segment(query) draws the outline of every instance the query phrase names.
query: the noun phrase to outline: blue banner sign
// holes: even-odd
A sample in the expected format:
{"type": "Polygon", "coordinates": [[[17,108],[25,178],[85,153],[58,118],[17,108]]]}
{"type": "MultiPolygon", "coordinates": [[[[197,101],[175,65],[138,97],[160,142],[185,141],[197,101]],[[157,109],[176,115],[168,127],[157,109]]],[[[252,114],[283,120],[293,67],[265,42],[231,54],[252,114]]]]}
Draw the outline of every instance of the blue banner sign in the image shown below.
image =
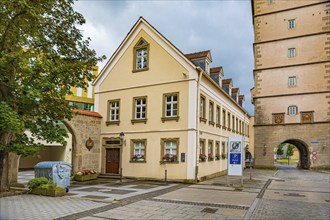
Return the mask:
{"type": "Polygon", "coordinates": [[[235,164],[240,165],[241,163],[241,153],[230,153],[230,164],[235,164]]]}

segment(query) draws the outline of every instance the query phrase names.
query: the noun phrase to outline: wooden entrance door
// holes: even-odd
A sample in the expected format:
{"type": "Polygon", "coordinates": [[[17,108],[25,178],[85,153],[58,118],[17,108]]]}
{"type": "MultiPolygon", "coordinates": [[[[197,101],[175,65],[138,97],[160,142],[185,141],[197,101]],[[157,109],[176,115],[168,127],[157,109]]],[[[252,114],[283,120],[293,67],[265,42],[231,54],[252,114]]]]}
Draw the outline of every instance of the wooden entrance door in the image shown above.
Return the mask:
{"type": "Polygon", "coordinates": [[[106,173],[110,173],[119,174],[120,158],[120,149],[118,148],[110,148],[106,149],[106,173]]]}

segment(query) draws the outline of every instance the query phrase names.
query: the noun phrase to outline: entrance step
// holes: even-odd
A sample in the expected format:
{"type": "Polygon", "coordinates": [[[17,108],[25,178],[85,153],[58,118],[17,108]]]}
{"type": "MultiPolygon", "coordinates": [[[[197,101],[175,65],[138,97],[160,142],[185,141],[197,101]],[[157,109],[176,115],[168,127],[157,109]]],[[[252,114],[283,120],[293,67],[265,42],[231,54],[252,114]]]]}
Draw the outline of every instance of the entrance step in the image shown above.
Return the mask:
{"type": "Polygon", "coordinates": [[[114,179],[119,179],[122,177],[118,174],[101,174],[97,177],[99,178],[114,179]]]}

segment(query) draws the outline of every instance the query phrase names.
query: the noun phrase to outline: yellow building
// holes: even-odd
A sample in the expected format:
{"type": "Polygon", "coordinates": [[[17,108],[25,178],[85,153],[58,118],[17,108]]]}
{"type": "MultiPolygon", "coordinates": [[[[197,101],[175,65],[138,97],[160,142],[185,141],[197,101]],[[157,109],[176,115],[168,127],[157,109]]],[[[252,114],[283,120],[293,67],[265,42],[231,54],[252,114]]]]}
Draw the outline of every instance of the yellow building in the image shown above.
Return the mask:
{"type": "MultiPolygon", "coordinates": [[[[66,96],[66,100],[68,100],[70,106],[74,106],[75,108],[85,110],[94,111],[94,88],[92,84],[92,82],[88,82],[88,85],[87,90],[83,90],[82,88],[76,87],[71,88],[72,94],[66,96]]],[[[97,77],[98,73],[98,68],[96,65],[93,69],[93,74],[95,78],[97,77]]]]}
{"type": "Polygon", "coordinates": [[[223,84],[223,71],[221,67],[210,68],[212,60],[211,51],[206,51],[189,54],[184,54],[144,19],[140,17],[126,37],[104,67],[94,82],[95,90],[95,110],[102,115],[100,143],[101,141],[100,167],[101,173],[121,174],[125,177],[130,177],[150,179],[163,179],[166,171],[168,179],[180,181],[188,181],[192,182],[225,173],[227,168],[226,149],[228,137],[242,136],[246,146],[249,145],[249,116],[243,107],[244,97],[239,95],[239,89],[232,89],[232,79],[229,84],[223,84]]]}

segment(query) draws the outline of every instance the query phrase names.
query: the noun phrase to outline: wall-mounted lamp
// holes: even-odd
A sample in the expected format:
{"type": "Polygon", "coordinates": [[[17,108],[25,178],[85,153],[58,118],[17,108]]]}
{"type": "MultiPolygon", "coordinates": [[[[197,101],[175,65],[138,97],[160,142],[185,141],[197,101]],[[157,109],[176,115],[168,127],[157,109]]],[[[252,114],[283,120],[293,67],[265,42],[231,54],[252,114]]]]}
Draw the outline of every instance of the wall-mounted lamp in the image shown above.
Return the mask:
{"type": "Polygon", "coordinates": [[[123,139],[125,135],[124,132],[121,132],[119,135],[121,139],[123,139]]]}
{"type": "Polygon", "coordinates": [[[126,140],[124,140],[125,135],[124,132],[121,132],[119,135],[121,140],[122,140],[124,146],[126,146],[126,140]]]}

